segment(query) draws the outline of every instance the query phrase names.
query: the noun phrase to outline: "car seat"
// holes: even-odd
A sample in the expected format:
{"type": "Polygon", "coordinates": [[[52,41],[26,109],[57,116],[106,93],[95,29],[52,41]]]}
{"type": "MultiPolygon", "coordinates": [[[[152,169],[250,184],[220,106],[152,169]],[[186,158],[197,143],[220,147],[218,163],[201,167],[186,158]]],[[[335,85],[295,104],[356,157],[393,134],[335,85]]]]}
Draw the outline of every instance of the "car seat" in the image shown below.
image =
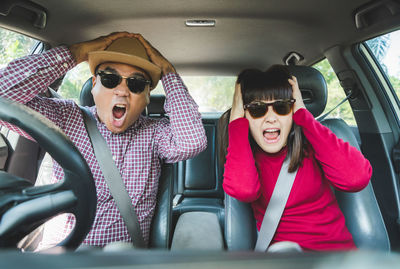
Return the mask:
{"type": "MultiPolygon", "coordinates": [[[[387,232],[371,183],[369,183],[366,188],[359,192],[353,193],[347,193],[335,190],[335,194],[346,221],[346,225],[353,237],[356,246],[361,249],[368,249],[390,251],[390,244],[387,232]]],[[[257,233],[254,219],[250,204],[246,204],[226,195],[225,204],[225,239],[228,250],[243,250],[254,249],[255,243],[257,239],[257,233]]],[[[308,110],[316,117],[320,115],[324,110],[327,102],[327,91],[325,79],[319,71],[311,67],[303,66],[288,66],[291,73],[297,77],[304,102],[308,110]]],[[[329,128],[340,138],[348,142],[353,146],[360,150],[360,148],[354,134],[350,128],[342,119],[334,118],[322,120],[321,123],[329,128]]]]}
{"type": "MultiPolygon", "coordinates": [[[[175,173],[174,164],[162,164],[157,197],[157,203],[150,230],[149,247],[154,248],[168,248],[171,242],[172,210],[173,188],[175,173]]],[[[149,104],[143,112],[142,114],[150,117],[157,118],[164,117],[165,115],[164,107],[165,96],[161,95],[151,95],[149,104]]],[[[92,88],[92,78],[89,78],[84,84],[80,93],[80,105],[89,107],[94,105],[93,97],[91,92],[92,88]]]]}

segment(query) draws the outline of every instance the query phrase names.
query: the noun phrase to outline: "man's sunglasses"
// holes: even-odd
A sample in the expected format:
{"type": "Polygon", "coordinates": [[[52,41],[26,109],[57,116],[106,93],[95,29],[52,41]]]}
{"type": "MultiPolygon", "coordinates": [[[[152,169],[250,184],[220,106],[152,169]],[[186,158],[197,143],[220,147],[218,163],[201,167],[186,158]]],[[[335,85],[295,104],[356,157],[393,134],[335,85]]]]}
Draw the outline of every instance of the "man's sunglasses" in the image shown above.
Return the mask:
{"type": "Polygon", "coordinates": [[[110,89],[114,88],[121,83],[123,77],[126,81],[127,86],[132,93],[136,93],[137,94],[143,92],[146,86],[151,84],[151,81],[140,77],[127,77],[107,71],[103,70],[102,70],[97,73],[100,77],[100,80],[103,86],[110,89]]]}
{"type": "Polygon", "coordinates": [[[274,112],[278,114],[283,116],[289,114],[291,111],[295,102],[295,99],[290,99],[286,100],[276,100],[278,101],[268,103],[259,101],[253,102],[249,104],[244,105],[244,109],[249,111],[250,115],[254,118],[259,118],[264,116],[267,112],[269,106],[272,106],[274,112]]]}

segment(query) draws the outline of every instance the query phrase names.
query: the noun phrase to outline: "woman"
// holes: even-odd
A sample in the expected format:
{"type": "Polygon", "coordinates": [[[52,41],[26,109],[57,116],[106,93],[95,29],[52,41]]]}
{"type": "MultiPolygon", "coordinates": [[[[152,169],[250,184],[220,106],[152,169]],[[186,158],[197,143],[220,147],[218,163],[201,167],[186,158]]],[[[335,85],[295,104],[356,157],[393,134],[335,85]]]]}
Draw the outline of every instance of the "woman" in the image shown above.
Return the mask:
{"type": "MultiPolygon", "coordinates": [[[[271,244],[288,241],[297,243],[304,250],[346,250],[355,248],[352,237],[345,225],[345,220],[336,200],[331,186],[342,191],[355,192],[367,186],[372,173],[371,165],[358,150],[335,136],[330,130],[319,123],[305,107],[301,95],[296,78],[291,76],[284,66],[276,65],[263,72],[256,70],[245,70],[238,77],[230,116],[225,115],[226,125],[229,117],[228,135],[229,141],[226,158],[223,187],[226,193],[241,201],[251,203],[258,228],[260,227],[284,160],[289,157],[289,172],[298,171],[282,216],[271,244]]],[[[226,134],[222,140],[228,141],[226,134]]]]}

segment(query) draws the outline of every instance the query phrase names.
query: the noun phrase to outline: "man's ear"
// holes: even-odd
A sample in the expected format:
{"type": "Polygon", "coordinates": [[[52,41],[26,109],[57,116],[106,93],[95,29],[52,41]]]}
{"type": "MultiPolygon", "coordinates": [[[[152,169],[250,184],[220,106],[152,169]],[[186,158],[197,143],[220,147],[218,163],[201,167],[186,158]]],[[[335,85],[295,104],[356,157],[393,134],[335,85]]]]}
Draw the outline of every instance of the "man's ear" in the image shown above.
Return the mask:
{"type": "Polygon", "coordinates": [[[150,90],[147,90],[146,96],[147,94],[146,98],[147,96],[146,100],[147,98],[147,106],[150,102],[150,90]]]}
{"type": "Polygon", "coordinates": [[[92,91],[96,84],[96,77],[94,74],[92,77],[92,87],[91,91],[92,91]]]}

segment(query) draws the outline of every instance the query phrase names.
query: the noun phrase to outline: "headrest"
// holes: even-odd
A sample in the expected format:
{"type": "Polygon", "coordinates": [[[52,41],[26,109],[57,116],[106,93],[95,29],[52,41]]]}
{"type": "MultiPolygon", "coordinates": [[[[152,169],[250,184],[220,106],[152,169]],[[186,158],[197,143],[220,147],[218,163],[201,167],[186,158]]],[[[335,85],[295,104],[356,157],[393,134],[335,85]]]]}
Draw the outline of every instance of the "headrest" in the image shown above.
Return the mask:
{"type": "Polygon", "coordinates": [[[91,91],[93,86],[92,83],[92,79],[91,77],[83,84],[82,89],[80,93],[79,99],[81,107],[82,106],[87,106],[89,107],[94,106],[94,102],[93,97],[91,91]]]}
{"type": "Polygon", "coordinates": [[[160,117],[165,115],[164,105],[165,101],[165,95],[157,94],[153,94],[155,95],[150,95],[150,102],[147,107],[147,115],[151,117],[160,117]]]}
{"type": "MultiPolygon", "coordinates": [[[[159,95],[153,94],[155,95],[150,95],[150,102],[143,114],[146,115],[153,117],[160,117],[165,115],[164,106],[165,99],[165,95],[159,95]],[[145,112],[147,109],[147,113],[145,112]]],[[[80,104],[80,105],[85,106],[90,106],[88,107],[94,106],[94,102],[93,97],[91,92],[92,86],[92,78],[89,78],[84,84],[80,93],[80,98],[79,96],[80,104]]]]}
{"type": "Polygon", "coordinates": [[[291,74],[297,78],[302,95],[304,103],[306,107],[313,115],[315,117],[319,116],[324,110],[327,102],[327,87],[326,82],[322,74],[316,69],[312,67],[304,66],[297,66],[289,65],[288,68],[291,74]]]}

